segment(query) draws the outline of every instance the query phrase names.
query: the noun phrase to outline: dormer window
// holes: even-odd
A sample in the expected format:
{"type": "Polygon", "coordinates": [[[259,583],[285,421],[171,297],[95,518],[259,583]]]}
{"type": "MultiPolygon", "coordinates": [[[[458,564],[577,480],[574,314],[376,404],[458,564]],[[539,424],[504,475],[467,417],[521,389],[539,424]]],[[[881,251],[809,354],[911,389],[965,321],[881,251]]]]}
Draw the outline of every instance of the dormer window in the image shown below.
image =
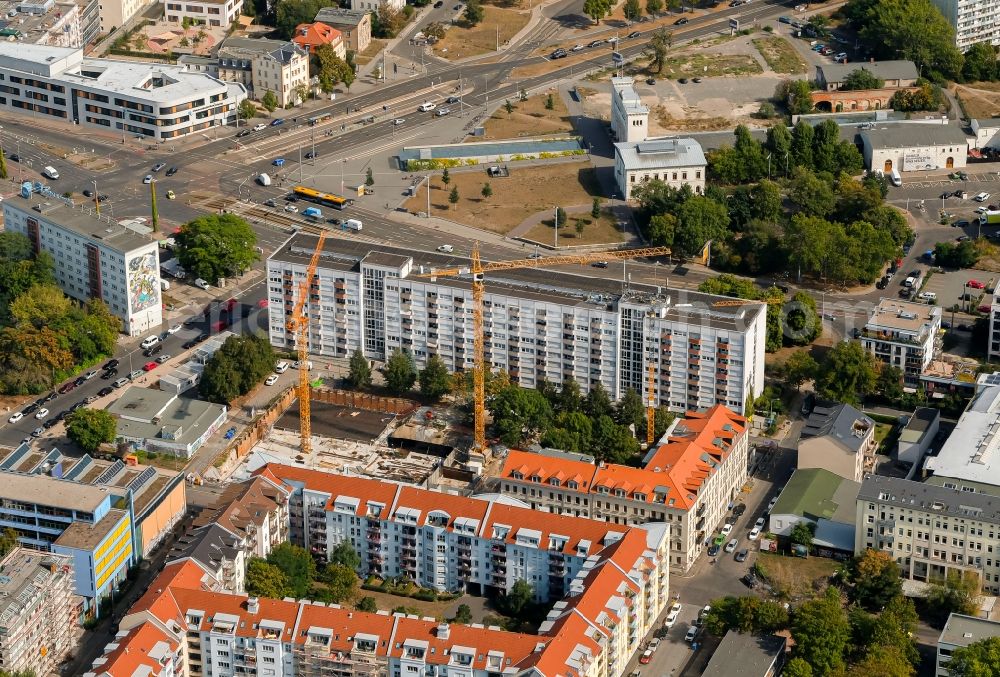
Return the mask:
{"type": "Polygon", "coordinates": [[[519,480],[523,480],[524,476],[521,472],[517,471],[513,471],[511,474],[512,479],[519,480]]]}
{"type": "Polygon", "coordinates": [[[636,492],[634,495],[635,500],[644,502],[648,499],[647,498],[645,494],[636,492]]]}
{"type": "Polygon", "coordinates": [[[580,487],[576,481],[570,480],[571,481],[567,482],[567,487],[572,490],[576,490],[580,487]]]}
{"type": "Polygon", "coordinates": [[[541,477],[537,474],[533,474],[530,479],[533,482],[540,483],[541,481],[541,477]]]}
{"type": "Polygon", "coordinates": [[[553,486],[558,487],[560,486],[560,480],[556,478],[550,478],[549,483],[549,484],[553,486]]]}
{"type": "Polygon", "coordinates": [[[614,495],[617,497],[626,497],[626,493],[624,489],[619,488],[614,490],[614,495]]]}

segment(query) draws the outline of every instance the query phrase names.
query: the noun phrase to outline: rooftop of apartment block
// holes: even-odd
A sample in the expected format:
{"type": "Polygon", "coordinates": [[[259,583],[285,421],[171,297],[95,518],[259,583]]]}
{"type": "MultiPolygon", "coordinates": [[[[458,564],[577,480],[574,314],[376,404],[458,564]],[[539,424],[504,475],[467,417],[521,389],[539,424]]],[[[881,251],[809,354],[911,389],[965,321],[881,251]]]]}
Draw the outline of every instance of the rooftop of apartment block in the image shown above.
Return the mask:
{"type": "Polygon", "coordinates": [[[951,613],[938,639],[938,643],[958,647],[963,647],[982,640],[1000,636],[1000,622],[956,613],[951,613]]]}
{"type": "Polygon", "coordinates": [[[858,500],[891,505],[900,508],[929,512],[945,518],[949,517],[966,520],[974,520],[1000,524],[1000,497],[984,493],[967,491],[899,478],[873,475],[866,478],[862,483],[858,495],[858,500]]]}
{"type": "Polygon", "coordinates": [[[154,240],[147,235],[139,232],[126,225],[119,224],[105,216],[100,218],[85,208],[71,206],[61,200],[33,193],[27,199],[16,196],[4,201],[4,209],[15,209],[29,217],[36,218],[40,216],[46,220],[76,234],[98,242],[104,246],[124,254],[153,244],[154,240]]]}
{"type": "Polygon", "coordinates": [[[926,304],[902,301],[888,298],[882,298],[866,322],[866,330],[872,331],[885,330],[891,330],[910,333],[922,333],[930,329],[932,324],[941,317],[941,307],[926,304]]]}
{"type": "Polygon", "coordinates": [[[128,519],[126,511],[118,509],[111,509],[105,516],[95,523],[76,521],[69,525],[55,541],[53,545],[80,550],[92,551],[124,520],[128,519]]]}
{"type": "Polygon", "coordinates": [[[15,547],[0,562],[0,633],[5,634],[12,630],[11,623],[17,621],[20,614],[36,599],[39,589],[43,587],[48,579],[58,575],[70,575],[72,571],[72,560],[69,556],[35,550],[23,547],[15,547]]]}
{"type": "Polygon", "coordinates": [[[924,467],[936,476],[951,478],[1000,487],[1000,385],[987,385],[977,393],[959,419],[954,429],[937,454],[926,459],[924,467]]]}

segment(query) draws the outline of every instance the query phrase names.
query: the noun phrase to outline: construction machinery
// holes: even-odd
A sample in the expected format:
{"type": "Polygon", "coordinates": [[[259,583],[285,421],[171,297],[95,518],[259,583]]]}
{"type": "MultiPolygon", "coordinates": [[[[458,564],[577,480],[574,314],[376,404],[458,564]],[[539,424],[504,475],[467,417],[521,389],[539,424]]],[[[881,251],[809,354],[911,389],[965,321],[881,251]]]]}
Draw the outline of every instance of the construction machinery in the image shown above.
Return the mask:
{"type": "Polygon", "coordinates": [[[413,276],[420,278],[455,277],[468,275],[472,277],[474,355],[473,378],[474,424],[474,443],[477,450],[483,453],[486,449],[485,422],[485,372],[487,367],[485,363],[484,324],[483,306],[485,291],[485,273],[497,271],[571,264],[586,264],[608,260],[626,260],[670,255],[671,251],[669,247],[655,247],[593,252],[569,255],[539,256],[532,258],[483,263],[477,242],[471,252],[469,266],[433,270],[413,276]]]}
{"type": "Polygon", "coordinates": [[[304,306],[310,295],[310,291],[326,237],[326,231],[320,231],[317,242],[309,263],[304,280],[300,283],[299,294],[291,316],[286,325],[287,330],[294,335],[298,358],[299,380],[298,394],[299,402],[300,434],[300,453],[307,458],[311,449],[310,388],[308,346],[309,329],[309,319],[304,316],[304,306]]]}

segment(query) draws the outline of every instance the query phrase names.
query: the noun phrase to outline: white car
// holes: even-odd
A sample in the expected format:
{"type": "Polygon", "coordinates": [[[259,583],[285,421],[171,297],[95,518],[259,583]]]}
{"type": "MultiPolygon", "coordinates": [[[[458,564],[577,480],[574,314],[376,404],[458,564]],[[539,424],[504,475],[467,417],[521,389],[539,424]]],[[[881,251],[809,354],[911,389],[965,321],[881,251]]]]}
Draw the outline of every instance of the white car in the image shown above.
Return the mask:
{"type": "Polygon", "coordinates": [[[679,613],[681,611],[682,607],[681,603],[677,601],[676,601],[671,605],[670,610],[671,612],[675,612],[679,613]]]}
{"type": "Polygon", "coordinates": [[[262,130],[266,129],[267,124],[266,126],[264,123],[258,123],[253,127],[253,131],[256,132],[262,131],[262,130]]]}
{"type": "Polygon", "coordinates": [[[758,517],[754,524],[754,528],[763,530],[766,521],[764,517],[758,517]]]}
{"type": "Polygon", "coordinates": [[[205,280],[201,278],[197,278],[194,282],[195,286],[199,288],[207,291],[210,287],[209,283],[205,280]]]}
{"type": "Polygon", "coordinates": [[[647,649],[652,652],[655,652],[659,645],[661,641],[659,638],[654,638],[650,640],[648,646],[647,644],[647,649]]]}
{"type": "Polygon", "coordinates": [[[298,209],[296,205],[292,204],[289,204],[285,206],[284,210],[287,212],[293,213],[297,213],[298,209]]]}
{"type": "Polygon", "coordinates": [[[778,500],[778,499],[777,495],[770,500],[768,505],[767,508],[767,512],[771,511],[778,500]]]}
{"type": "Polygon", "coordinates": [[[733,529],[733,525],[728,523],[723,526],[723,527],[720,533],[724,536],[728,536],[732,531],[733,529]]]}
{"type": "Polygon", "coordinates": [[[430,101],[422,103],[419,107],[419,112],[428,112],[433,110],[436,108],[436,104],[430,101]]]}
{"type": "Polygon", "coordinates": [[[147,174],[143,179],[143,184],[148,184],[152,183],[153,179],[152,175],[151,174],[147,174]]]}
{"type": "Polygon", "coordinates": [[[991,196],[990,194],[985,192],[981,192],[974,197],[974,200],[978,202],[986,202],[991,196]]]}
{"type": "Polygon", "coordinates": [[[278,381],[279,377],[277,374],[271,374],[265,381],[265,386],[272,386],[278,381]]]}
{"type": "Polygon", "coordinates": [[[397,118],[392,121],[393,126],[398,126],[404,124],[406,119],[402,118],[397,118]]]}
{"type": "Polygon", "coordinates": [[[446,116],[451,113],[450,108],[444,107],[439,109],[438,109],[435,114],[436,116],[441,117],[446,116]]]}
{"type": "Polygon", "coordinates": [[[585,47],[585,46],[581,44],[576,44],[578,45],[573,46],[570,51],[572,52],[576,52],[581,51],[586,48],[585,47]]]}
{"type": "Polygon", "coordinates": [[[447,253],[452,253],[454,250],[454,246],[445,244],[440,246],[436,248],[438,252],[447,253]]]}
{"type": "Polygon", "coordinates": [[[276,364],[274,371],[278,374],[283,374],[289,367],[289,362],[281,361],[276,364]]]}
{"type": "Polygon", "coordinates": [[[41,408],[36,412],[34,416],[37,420],[41,420],[45,418],[49,415],[49,410],[46,408],[41,408]]]}
{"type": "Polygon", "coordinates": [[[663,627],[670,628],[676,623],[679,616],[679,611],[671,610],[668,614],[663,627]]]}
{"type": "Polygon", "coordinates": [[[180,331],[183,327],[180,323],[175,325],[171,326],[167,331],[168,334],[174,334],[180,331]]]}
{"type": "Polygon", "coordinates": [[[20,412],[16,412],[9,417],[8,422],[12,424],[16,423],[23,419],[24,415],[20,412]]]}
{"type": "Polygon", "coordinates": [[[919,299],[924,300],[936,300],[936,293],[932,292],[921,292],[918,296],[919,299]]]}
{"type": "Polygon", "coordinates": [[[754,541],[758,539],[761,533],[761,529],[755,526],[749,533],[749,540],[754,541]]]}
{"type": "Polygon", "coordinates": [[[142,341],[140,345],[143,350],[147,349],[155,345],[160,342],[159,336],[153,335],[146,338],[142,341]]]}
{"type": "Polygon", "coordinates": [[[730,553],[735,551],[739,543],[738,539],[734,538],[729,541],[725,547],[725,552],[730,553]]]}

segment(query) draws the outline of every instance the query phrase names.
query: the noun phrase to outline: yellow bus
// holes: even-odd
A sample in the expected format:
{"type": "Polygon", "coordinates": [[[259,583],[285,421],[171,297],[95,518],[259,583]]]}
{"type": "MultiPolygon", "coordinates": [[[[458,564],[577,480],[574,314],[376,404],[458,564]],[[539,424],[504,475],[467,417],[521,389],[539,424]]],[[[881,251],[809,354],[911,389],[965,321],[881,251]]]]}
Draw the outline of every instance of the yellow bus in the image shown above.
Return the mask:
{"type": "Polygon", "coordinates": [[[295,186],[292,191],[294,195],[304,200],[335,208],[341,210],[353,204],[353,200],[339,196],[334,194],[324,193],[315,189],[303,186],[295,186]]]}

